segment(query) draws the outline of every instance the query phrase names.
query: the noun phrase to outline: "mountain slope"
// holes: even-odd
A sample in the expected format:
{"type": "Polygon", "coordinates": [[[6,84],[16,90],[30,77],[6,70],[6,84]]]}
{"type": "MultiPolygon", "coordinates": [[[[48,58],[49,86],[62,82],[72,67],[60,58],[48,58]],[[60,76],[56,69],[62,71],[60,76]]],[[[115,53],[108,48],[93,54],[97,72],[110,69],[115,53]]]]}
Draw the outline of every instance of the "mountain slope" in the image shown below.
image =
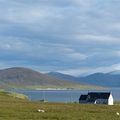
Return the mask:
{"type": "Polygon", "coordinates": [[[94,85],[106,87],[120,87],[120,71],[111,71],[113,72],[105,73],[97,73],[91,74],[87,76],[83,77],[76,77],[60,73],[56,72],[52,72],[46,74],[56,78],[65,80],[70,81],[72,81],[84,84],[94,85]]]}
{"type": "Polygon", "coordinates": [[[21,87],[19,88],[24,87],[22,88],[28,87],[47,88],[51,87],[50,88],[54,87],[52,88],[74,88],[87,87],[85,88],[89,87],[87,85],[83,85],[73,82],[67,81],[52,77],[48,75],[43,74],[33,70],[26,68],[22,68],[17,67],[13,68],[10,68],[2,70],[0,70],[0,88],[8,87],[12,88],[10,87],[21,87]]]}
{"type": "Polygon", "coordinates": [[[82,82],[89,84],[97,85],[101,86],[110,87],[120,87],[120,74],[118,74],[117,70],[116,72],[114,71],[115,72],[105,73],[97,73],[89,75],[88,76],[79,78],[79,81],[82,82]]]}
{"type": "Polygon", "coordinates": [[[57,72],[50,72],[46,74],[52,77],[55,77],[56,78],[65,80],[70,81],[77,81],[78,78],[70,75],[64,74],[57,72]]]}

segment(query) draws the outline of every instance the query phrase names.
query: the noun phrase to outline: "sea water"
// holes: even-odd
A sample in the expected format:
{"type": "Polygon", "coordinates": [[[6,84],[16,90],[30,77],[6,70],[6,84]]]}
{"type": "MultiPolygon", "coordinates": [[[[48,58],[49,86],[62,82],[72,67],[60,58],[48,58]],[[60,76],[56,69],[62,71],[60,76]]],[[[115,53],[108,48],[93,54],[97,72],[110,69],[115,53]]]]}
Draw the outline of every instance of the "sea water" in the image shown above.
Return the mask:
{"type": "MultiPolygon", "coordinates": [[[[44,100],[50,102],[62,102],[66,103],[71,102],[79,102],[79,98],[81,94],[87,94],[89,92],[94,92],[92,91],[96,92],[96,90],[18,90],[18,89],[13,91],[24,94],[28,96],[29,100],[36,101],[44,100]]],[[[113,96],[115,101],[120,101],[120,88],[112,88],[109,90],[101,90],[98,92],[112,92],[113,96]]]]}

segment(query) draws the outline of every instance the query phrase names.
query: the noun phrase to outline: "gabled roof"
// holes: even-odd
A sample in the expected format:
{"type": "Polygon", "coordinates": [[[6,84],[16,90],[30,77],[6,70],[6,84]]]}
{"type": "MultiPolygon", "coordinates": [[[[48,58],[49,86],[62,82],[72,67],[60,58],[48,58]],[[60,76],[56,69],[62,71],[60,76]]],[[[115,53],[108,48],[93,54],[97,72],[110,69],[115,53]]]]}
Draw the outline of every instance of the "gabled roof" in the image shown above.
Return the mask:
{"type": "Polygon", "coordinates": [[[88,102],[93,102],[97,99],[108,99],[111,93],[109,92],[89,92],[88,95],[88,102]]]}
{"type": "Polygon", "coordinates": [[[81,95],[79,100],[86,100],[88,96],[89,95],[81,95]]]}

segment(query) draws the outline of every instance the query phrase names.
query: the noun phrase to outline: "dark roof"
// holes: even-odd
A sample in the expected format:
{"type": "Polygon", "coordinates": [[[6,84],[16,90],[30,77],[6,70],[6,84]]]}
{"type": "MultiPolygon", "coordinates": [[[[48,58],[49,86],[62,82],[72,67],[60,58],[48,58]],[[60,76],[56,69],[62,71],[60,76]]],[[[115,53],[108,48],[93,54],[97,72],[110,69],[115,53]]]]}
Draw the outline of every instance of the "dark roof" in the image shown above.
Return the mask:
{"type": "Polygon", "coordinates": [[[97,99],[108,99],[110,95],[110,92],[89,92],[88,95],[88,102],[93,102],[97,99]]]}
{"type": "Polygon", "coordinates": [[[86,100],[88,95],[81,95],[79,99],[80,100],[86,100]]]}

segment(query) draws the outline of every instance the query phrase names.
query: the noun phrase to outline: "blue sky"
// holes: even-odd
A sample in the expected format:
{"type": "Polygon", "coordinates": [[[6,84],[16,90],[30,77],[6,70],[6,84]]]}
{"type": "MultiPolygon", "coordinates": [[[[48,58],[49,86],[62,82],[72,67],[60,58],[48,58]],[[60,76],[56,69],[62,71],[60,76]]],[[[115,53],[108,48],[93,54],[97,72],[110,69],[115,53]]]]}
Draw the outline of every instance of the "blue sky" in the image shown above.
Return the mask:
{"type": "Polygon", "coordinates": [[[96,72],[107,72],[116,70],[120,70],[120,13],[119,15],[120,7],[120,0],[0,0],[0,69],[17,66],[22,67],[27,67],[32,68],[41,72],[56,71],[68,74],[75,75],[79,75],[88,74],[96,72]]]}

